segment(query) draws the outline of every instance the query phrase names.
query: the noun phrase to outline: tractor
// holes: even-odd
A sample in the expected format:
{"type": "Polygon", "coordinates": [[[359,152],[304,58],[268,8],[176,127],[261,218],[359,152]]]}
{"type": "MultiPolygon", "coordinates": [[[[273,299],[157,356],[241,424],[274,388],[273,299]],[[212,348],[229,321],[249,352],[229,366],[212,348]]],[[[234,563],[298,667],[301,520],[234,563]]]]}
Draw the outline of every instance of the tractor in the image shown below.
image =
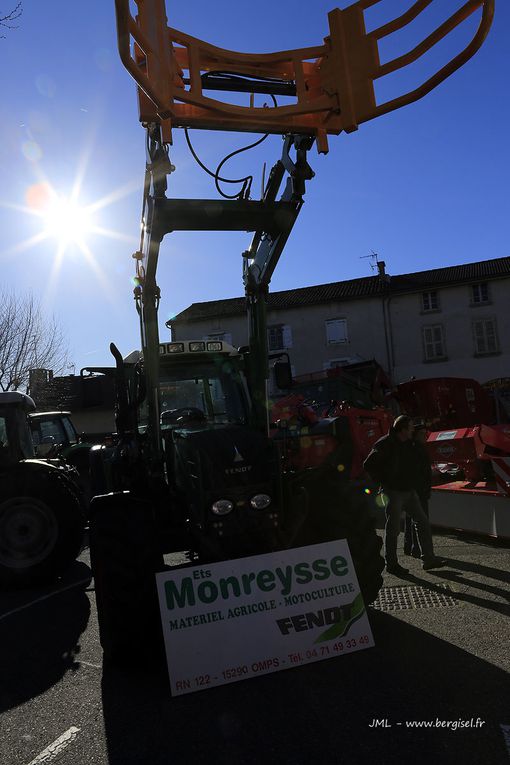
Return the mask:
{"type": "Polygon", "coordinates": [[[29,396],[18,391],[0,392],[0,586],[7,588],[38,585],[56,578],[74,561],[82,546],[85,523],[85,515],[81,492],[76,482],[77,472],[60,460],[36,459],[30,420],[31,413],[35,410],[35,403],[29,396]]]}
{"type": "MultiPolygon", "coordinates": [[[[347,539],[366,605],[376,598],[382,583],[381,542],[374,528],[363,490],[347,481],[333,459],[318,465],[287,465],[269,431],[266,301],[270,280],[303,204],[306,185],[315,176],[307,157],[314,144],[321,154],[328,151],[328,135],[356,130],[358,125],[422,97],[464,63],[481,45],[491,24],[494,0],[469,2],[413,51],[381,66],[377,41],[413,20],[427,3],[417,3],[399,18],[367,34],[363,11],[379,0],[363,0],[329,14],[329,34],[321,45],[273,54],[250,55],[224,50],[167,26],[165,0],[115,0],[120,59],[138,85],[139,118],[146,131],[146,159],[140,247],[136,254],[135,302],[140,323],[141,349],[124,358],[115,345],[109,346],[115,359],[117,444],[92,449],[92,465],[96,494],[91,503],[90,548],[101,642],[106,660],[124,662],[151,657],[162,645],[154,575],[166,566],[165,554],[186,550],[192,562],[211,562],[339,539],[347,539]],[[248,347],[236,349],[223,342],[194,339],[178,342],[160,342],[157,314],[161,295],[156,276],[161,240],[172,231],[250,231],[254,238],[241,256],[250,337],[248,347]],[[272,167],[260,200],[251,199],[252,176],[240,180],[240,190],[221,199],[183,199],[167,197],[168,181],[174,169],[169,156],[173,129],[184,129],[191,153],[198,159],[188,135],[188,128],[282,135],[282,155],[272,167]],[[376,104],[374,80],[414,61],[477,9],[482,8],[480,26],[472,42],[446,66],[413,91],[383,104],[376,104]],[[241,106],[212,96],[222,92],[251,94],[249,106],[241,106]],[[273,105],[255,106],[253,93],[268,96],[273,105]],[[292,101],[278,105],[278,96],[292,101]]],[[[287,362],[276,362],[282,390],[291,373],[287,362]]],[[[221,163],[213,175],[217,189],[224,180],[221,163]]]]}

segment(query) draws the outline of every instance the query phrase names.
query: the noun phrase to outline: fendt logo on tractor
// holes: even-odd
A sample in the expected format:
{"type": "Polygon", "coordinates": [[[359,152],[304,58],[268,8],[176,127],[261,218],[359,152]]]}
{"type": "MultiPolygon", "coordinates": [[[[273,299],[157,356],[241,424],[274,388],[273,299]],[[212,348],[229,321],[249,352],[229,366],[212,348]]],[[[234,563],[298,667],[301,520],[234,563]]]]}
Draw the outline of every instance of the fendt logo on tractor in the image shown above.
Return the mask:
{"type": "MultiPolygon", "coordinates": [[[[237,474],[246,473],[252,470],[252,465],[245,465],[241,466],[227,468],[225,470],[225,474],[230,475],[237,474]]],[[[234,445],[234,457],[233,462],[235,463],[244,462],[245,460],[243,456],[240,453],[236,445],[234,445]]]]}

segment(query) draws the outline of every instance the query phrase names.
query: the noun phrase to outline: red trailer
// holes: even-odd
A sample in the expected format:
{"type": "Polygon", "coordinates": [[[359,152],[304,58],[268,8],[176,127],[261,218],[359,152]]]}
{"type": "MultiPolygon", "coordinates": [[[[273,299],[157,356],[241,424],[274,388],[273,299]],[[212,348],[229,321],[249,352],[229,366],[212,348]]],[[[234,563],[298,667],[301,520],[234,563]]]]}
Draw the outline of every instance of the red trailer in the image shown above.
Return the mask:
{"type": "Polygon", "coordinates": [[[494,537],[510,539],[510,425],[478,425],[470,427],[457,428],[429,433],[427,445],[433,465],[436,484],[433,488],[429,507],[431,520],[434,525],[457,528],[494,537]]]}
{"type": "Polygon", "coordinates": [[[393,396],[398,402],[402,412],[416,419],[424,420],[431,430],[437,430],[455,427],[467,427],[482,423],[492,424],[497,420],[493,400],[487,391],[475,379],[445,377],[415,380],[399,384],[393,392],[393,396]]]}

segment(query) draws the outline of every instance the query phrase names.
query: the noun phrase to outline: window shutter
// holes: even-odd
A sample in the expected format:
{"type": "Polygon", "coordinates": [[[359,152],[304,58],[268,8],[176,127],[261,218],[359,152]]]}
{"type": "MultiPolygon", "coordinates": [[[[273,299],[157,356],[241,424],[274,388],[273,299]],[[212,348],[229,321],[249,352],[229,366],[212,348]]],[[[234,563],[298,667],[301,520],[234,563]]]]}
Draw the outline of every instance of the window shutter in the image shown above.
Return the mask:
{"type": "Polygon", "coordinates": [[[492,321],[486,321],[485,324],[486,331],[487,349],[488,352],[495,352],[497,349],[497,341],[495,327],[495,323],[492,321]]]}
{"type": "Polygon", "coordinates": [[[292,348],[292,331],[290,325],[283,325],[282,331],[283,347],[284,349],[292,348]]]}
{"type": "Polygon", "coordinates": [[[423,327],[423,338],[425,354],[425,358],[427,359],[442,358],[445,354],[443,329],[441,325],[434,325],[432,326],[423,327]]]}
{"type": "Polygon", "coordinates": [[[345,319],[326,320],[326,330],[327,342],[328,344],[339,343],[343,343],[347,342],[347,320],[345,319]]]}
{"type": "Polygon", "coordinates": [[[476,353],[483,353],[485,350],[484,334],[483,321],[475,321],[474,324],[475,350],[476,353]]]}

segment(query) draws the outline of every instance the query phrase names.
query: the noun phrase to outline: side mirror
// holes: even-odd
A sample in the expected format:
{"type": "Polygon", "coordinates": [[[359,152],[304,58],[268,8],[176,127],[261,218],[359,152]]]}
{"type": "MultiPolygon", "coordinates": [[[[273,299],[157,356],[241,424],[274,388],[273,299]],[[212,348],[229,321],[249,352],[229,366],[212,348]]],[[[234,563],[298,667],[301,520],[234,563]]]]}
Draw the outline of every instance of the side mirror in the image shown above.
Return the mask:
{"type": "Polygon", "coordinates": [[[273,364],[275,382],[277,387],[281,390],[287,390],[291,388],[293,381],[291,367],[289,361],[278,361],[273,364]]]}

